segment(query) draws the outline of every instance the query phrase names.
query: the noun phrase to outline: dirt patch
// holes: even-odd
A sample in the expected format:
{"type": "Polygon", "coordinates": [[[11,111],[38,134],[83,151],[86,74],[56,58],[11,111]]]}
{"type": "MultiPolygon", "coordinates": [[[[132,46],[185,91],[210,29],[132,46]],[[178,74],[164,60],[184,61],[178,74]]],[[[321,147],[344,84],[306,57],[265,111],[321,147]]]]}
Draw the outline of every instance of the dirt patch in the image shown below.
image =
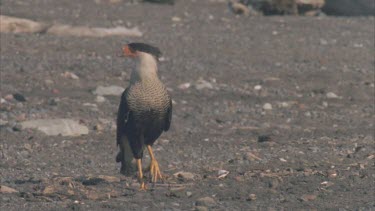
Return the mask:
{"type": "Polygon", "coordinates": [[[19,192],[0,194],[0,210],[49,210],[53,209],[114,210],[186,210],[193,209],[206,210],[295,209],[325,209],[368,210],[374,207],[374,84],[374,18],[296,17],[281,16],[267,17],[255,17],[235,16],[222,1],[178,1],[173,5],[115,3],[103,1],[1,1],[1,14],[43,22],[53,20],[59,23],[92,27],[137,26],[143,34],[142,38],[107,37],[103,38],[85,38],[58,36],[47,34],[1,34],[0,184],[19,192]],[[134,62],[115,57],[124,42],[143,41],[159,46],[165,59],[160,63],[160,74],[175,102],[171,131],[163,135],[154,146],[155,155],[166,177],[166,181],[153,185],[148,183],[149,191],[141,192],[135,175],[128,177],[121,176],[115,158],[117,153],[114,123],[119,102],[119,96],[103,96],[99,99],[93,92],[99,86],[113,86],[126,87],[134,62]],[[49,118],[73,119],[89,128],[89,134],[77,137],[49,136],[36,130],[19,128],[19,122],[49,118]],[[66,72],[72,73],[77,77],[66,77],[66,72]]]}

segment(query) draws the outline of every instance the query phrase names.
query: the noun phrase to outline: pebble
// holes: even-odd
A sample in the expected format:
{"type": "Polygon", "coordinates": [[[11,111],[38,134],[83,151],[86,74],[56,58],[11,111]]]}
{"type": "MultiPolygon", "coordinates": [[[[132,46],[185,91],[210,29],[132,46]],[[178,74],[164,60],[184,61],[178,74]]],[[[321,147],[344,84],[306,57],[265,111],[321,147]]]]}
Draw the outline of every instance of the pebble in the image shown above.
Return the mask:
{"type": "Polygon", "coordinates": [[[177,87],[180,89],[184,90],[188,89],[191,85],[190,83],[185,83],[181,84],[177,87]]]}
{"type": "Polygon", "coordinates": [[[252,201],[256,200],[256,195],[254,194],[250,194],[247,199],[248,201],[252,201]]]}
{"type": "Polygon", "coordinates": [[[316,195],[308,194],[304,195],[300,198],[302,201],[312,201],[316,199],[318,197],[316,195]]]}
{"type": "Polygon", "coordinates": [[[327,98],[331,99],[335,99],[339,98],[337,94],[336,96],[336,94],[332,92],[328,92],[326,95],[327,98]]]}
{"type": "Polygon", "coordinates": [[[181,178],[185,180],[194,180],[195,176],[195,174],[189,172],[185,172],[181,171],[176,173],[173,175],[177,178],[181,178]]]}
{"type": "Polygon", "coordinates": [[[254,85],[254,90],[258,91],[262,89],[262,86],[260,85],[256,85],[255,87],[254,85]]]}
{"type": "Polygon", "coordinates": [[[272,110],[272,105],[270,103],[266,103],[263,105],[263,109],[266,110],[272,110]]]}
{"type": "Polygon", "coordinates": [[[196,201],[196,205],[199,206],[212,206],[216,204],[216,202],[213,198],[209,197],[205,197],[201,198],[196,201]]]}
{"type": "Polygon", "coordinates": [[[77,80],[80,78],[75,74],[71,72],[67,71],[63,73],[62,76],[66,78],[71,79],[77,80]]]}
{"type": "Polygon", "coordinates": [[[52,136],[60,135],[65,136],[76,136],[85,135],[89,133],[89,131],[87,127],[81,124],[77,121],[70,119],[39,119],[37,120],[33,120],[21,122],[21,127],[24,129],[30,128],[37,129],[47,135],[52,136]]]}
{"type": "Polygon", "coordinates": [[[172,21],[176,22],[180,22],[181,20],[181,18],[177,16],[173,16],[175,17],[172,17],[172,21]]]}
{"type": "Polygon", "coordinates": [[[100,95],[98,95],[95,99],[96,102],[98,103],[102,103],[106,101],[106,98],[100,95]]]}
{"type": "Polygon", "coordinates": [[[208,89],[213,89],[213,85],[209,82],[203,79],[200,79],[196,82],[195,87],[197,90],[208,89]]]}
{"type": "Polygon", "coordinates": [[[272,138],[270,136],[266,135],[262,135],[258,136],[258,142],[265,142],[272,141],[272,138]]]}
{"type": "Polygon", "coordinates": [[[225,170],[219,170],[218,173],[218,178],[225,178],[229,173],[229,171],[225,170]]]}
{"type": "Polygon", "coordinates": [[[26,99],[23,95],[19,93],[15,93],[14,95],[13,93],[13,98],[18,101],[21,102],[25,102],[26,100],[26,99]]]}
{"type": "Polygon", "coordinates": [[[193,193],[189,191],[187,191],[186,194],[187,197],[191,197],[193,193]]]}

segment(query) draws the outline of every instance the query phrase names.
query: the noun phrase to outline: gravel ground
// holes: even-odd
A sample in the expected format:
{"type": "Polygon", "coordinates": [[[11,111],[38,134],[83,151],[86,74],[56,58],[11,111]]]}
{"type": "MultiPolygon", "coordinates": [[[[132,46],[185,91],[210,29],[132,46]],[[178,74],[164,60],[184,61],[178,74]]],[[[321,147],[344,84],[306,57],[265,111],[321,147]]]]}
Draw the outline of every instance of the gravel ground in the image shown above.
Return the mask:
{"type": "Polygon", "coordinates": [[[96,38],[57,36],[46,34],[1,34],[1,41],[0,168],[0,185],[16,189],[16,193],[0,193],[0,210],[6,210],[271,210],[339,210],[374,210],[375,149],[374,144],[374,17],[295,17],[291,16],[247,17],[233,15],[221,1],[179,1],[174,5],[114,3],[107,1],[59,1],[29,0],[20,1],[2,0],[1,14],[47,22],[104,27],[111,27],[120,25],[137,26],[145,35],[140,38],[110,37],[96,38]],[[166,177],[163,183],[148,184],[149,191],[141,192],[135,175],[129,178],[119,174],[119,164],[114,162],[117,151],[114,123],[119,102],[119,96],[104,96],[104,102],[99,101],[93,91],[96,87],[115,85],[126,88],[134,61],[116,57],[123,44],[131,41],[147,42],[159,46],[165,57],[160,64],[160,74],[174,99],[174,112],[171,129],[160,138],[154,146],[156,156],[166,177]],[[77,120],[89,128],[89,134],[77,137],[48,136],[36,130],[18,128],[21,121],[46,118],[65,118],[77,120]],[[27,99],[17,96],[11,97],[17,92],[27,99]],[[79,78],[71,77],[71,72],[79,78]]]}

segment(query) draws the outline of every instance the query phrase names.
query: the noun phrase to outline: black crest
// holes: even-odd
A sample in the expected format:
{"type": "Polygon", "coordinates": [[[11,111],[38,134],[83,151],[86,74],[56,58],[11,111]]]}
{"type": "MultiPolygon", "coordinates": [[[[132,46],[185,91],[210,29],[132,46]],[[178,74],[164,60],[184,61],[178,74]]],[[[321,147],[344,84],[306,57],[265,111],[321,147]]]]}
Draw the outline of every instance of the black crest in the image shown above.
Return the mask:
{"type": "Polygon", "coordinates": [[[162,55],[161,51],[156,47],[152,46],[148,44],[142,43],[129,43],[128,45],[131,50],[135,51],[139,51],[143,52],[148,53],[158,58],[162,55]]]}

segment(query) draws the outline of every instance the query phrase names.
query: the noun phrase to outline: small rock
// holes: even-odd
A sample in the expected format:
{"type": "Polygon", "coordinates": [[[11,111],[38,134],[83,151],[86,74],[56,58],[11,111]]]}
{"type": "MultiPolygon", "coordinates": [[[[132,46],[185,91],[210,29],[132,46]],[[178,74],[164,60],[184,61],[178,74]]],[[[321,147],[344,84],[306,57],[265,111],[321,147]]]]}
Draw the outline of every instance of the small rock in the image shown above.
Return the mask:
{"type": "Polygon", "coordinates": [[[58,191],[56,187],[52,185],[45,187],[42,193],[45,195],[49,195],[54,193],[58,191]]]}
{"type": "Polygon", "coordinates": [[[188,89],[191,85],[190,83],[185,83],[181,84],[177,87],[180,89],[184,90],[188,89]]]}
{"type": "Polygon", "coordinates": [[[316,199],[318,197],[315,195],[310,194],[306,194],[304,195],[300,198],[302,201],[308,202],[306,201],[312,201],[316,199]]]}
{"type": "Polygon", "coordinates": [[[77,121],[70,119],[38,119],[40,120],[35,120],[25,121],[21,123],[21,127],[24,128],[32,128],[37,129],[48,135],[55,136],[53,135],[72,136],[77,136],[84,135],[88,134],[89,131],[87,127],[81,124],[77,121]]]}
{"type": "Polygon", "coordinates": [[[96,124],[98,125],[95,125],[93,129],[99,132],[102,131],[103,131],[104,128],[103,127],[101,124],[96,124]]]}
{"type": "Polygon", "coordinates": [[[25,102],[26,100],[26,99],[23,95],[19,93],[15,93],[14,95],[13,93],[13,98],[18,101],[21,102],[25,102]]]}
{"type": "Polygon", "coordinates": [[[106,101],[106,98],[100,95],[98,95],[95,99],[96,102],[98,103],[102,103],[106,101]]]}
{"type": "Polygon", "coordinates": [[[229,171],[223,170],[219,170],[218,173],[218,178],[225,178],[229,173],[229,171]]]}
{"type": "Polygon", "coordinates": [[[50,79],[47,79],[44,81],[46,85],[49,85],[54,84],[54,81],[50,79]]]}
{"type": "Polygon", "coordinates": [[[256,200],[256,195],[254,194],[250,194],[247,199],[247,201],[252,201],[256,200]]]}
{"type": "Polygon", "coordinates": [[[106,86],[108,87],[102,86],[98,86],[94,92],[94,94],[103,96],[104,95],[108,95],[119,96],[123,93],[124,89],[125,88],[121,88],[123,87],[112,85],[114,86],[106,86]]]}
{"type": "Polygon", "coordinates": [[[324,39],[320,39],[320,44],[323,45],[327,45],[328,43],[328,41],[324,39]]]}
{"type": "Polygon", "coordinates": [[[256,85],[255,87],[254,85],[254,90],[258,91],[262,89],[262,86],[260,85],[256,85]]]}
{"type": "Polygon", "coordinates": [[[4,126],[8,124],[8,121],[7,121],[0,119],[0,126],[4,126]]]}
{"type": "Polygon", "coordinates": [[[179,178],[185,180],[194,180],[195,178],[195,174],[189,172],[185,172],[181,171],[176,173],[173,175],[177,178],[179,178]]]}
{"type": "Polygon", "coordinates": [[[181,18],[176,16],[173,16],[172,19],[173,22],[180,22],[181,20],[181,18]]]}
{"type": "Polygon", "coordinates": [[[266,135],[262,135],[258,136],[258,142],[265,142],[272,141],[272,138],[270,136],[266,135]]]}
{"type": "Polygon", "coordinates": [[[245,5],[241,3],[233,1],[230,1],[228,5],[231,11],[236,14],[243,14],[247,16],[251,13],[250,12],[249,8],[245,5]]]}
{"type": "Polygon", "coordinates": [[[75,74],[71,72],[67,71],[63,73],[62,76],[66,78],[71,79],[77,80],[80,78],[75,74]]]}
{"type": "Polygon", "coordinates": [[[288,161],[283,158],[279,158],[280,161],[282,162],[286,162],[288,161]]]}
{"type": "Polygon", "coordinates": [[[328,177],[331,178],[336,178],[337,176],[337,172],[334,170],[328,170],[327,173],[328,177]]]}
{"type": "Polygon", "coordinates": [[[203,206],[196,206],[195,209],[197,211],[209,211],[209,209],[207,207],[203,206]]]}
{"type": "Polygon", "coordinates": [[[10,101],[14,99],[13,95],[9,94],[5,96],[4,99],[8,101],[10,101]]]}
{"type": "Polygon", "coordinates": [[[263,109],[266,110],[272,110],[272,105],[270,103],[266,103],[263,105],[263,109]]]}
{"type": "Polygon", "coordinates": [[[208,89],[213,89],[213,85],[209,82],[203,79],[200,79],[196,82],[195,87],[197,90],[208,89]]]}
{"type": "Polygon", "coordinates": [[[331,99],[335,99],[339,98],[336,94],[332,92],[329,92],[326,94],[327,98],[331,99]]]}
{"type": "Polygon", "coordinates": [[[12,188],[2,185],[0,185],[0,193],[17,193],[18,191],[12,188]]]}
{"type": "Polygon", "coordinates": [[[205,197],[198,199],[196,202],[196,206],[213,206],[217,203],[216,202],[213,198],[209,197],[205,197]]]}
{"type": "Polygon", "coordinates": [[[187,190],[186,195],[187,197],[191,197],[192,196],[192,192],[188,191],[187,190]]]}

